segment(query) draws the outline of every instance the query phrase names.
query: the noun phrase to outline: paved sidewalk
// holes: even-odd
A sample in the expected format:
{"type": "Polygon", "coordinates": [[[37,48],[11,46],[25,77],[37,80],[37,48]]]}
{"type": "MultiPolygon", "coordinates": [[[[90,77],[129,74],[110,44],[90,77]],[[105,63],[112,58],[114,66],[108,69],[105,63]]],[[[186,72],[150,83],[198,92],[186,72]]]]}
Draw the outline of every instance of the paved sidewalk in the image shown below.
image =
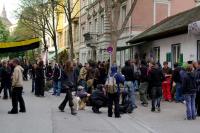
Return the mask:
{"type": "Polygon", "coordinates": [[[135,110],[133,114],[130,115],[126,114],[121,116],[123,117],[119,119],[111,118],[107,118],[107,108],[101,109],[102,114],[96,114],[92,113],[91,108],[87,107],[85,111],[79,111],[77,116],[72,116],[68,107],[68,105],[64,112],[60,112],[57,108],[60,103],[64,98],[64,94],[59,97],[51,96],[51,93],[45,93],[46,97],[42,98],[35,97],[31,92],[31,82],[25,82],[24,97],[27,109],[27,113],[24,114],[20,113],[17,115],[8,115],[7,113],[11,106],[11,100],[4,100],[0,99],[0,132],[3,133],[67,133],[130,133],[189,133],[199,133],[199,118],[195,121],[188,121],[184,120],[185,109],[185,105],[181,104],[171,103],[166,102],[162,103],[162,113],[154,113],[150,112],[150,107],[146,108],[141,106],[138,103],[138,109],[135,110]]]}

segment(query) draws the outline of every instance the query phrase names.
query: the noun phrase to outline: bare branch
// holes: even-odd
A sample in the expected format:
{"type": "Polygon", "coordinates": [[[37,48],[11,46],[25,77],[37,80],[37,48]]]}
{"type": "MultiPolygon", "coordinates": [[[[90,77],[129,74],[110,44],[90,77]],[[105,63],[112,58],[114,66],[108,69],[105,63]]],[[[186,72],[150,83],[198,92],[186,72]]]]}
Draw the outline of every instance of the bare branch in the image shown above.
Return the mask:
{"type": "Polygon", "coordinates": [[[134,10],[137,3],[137,0],[133,0],[135,1],[133,2],[129,11],[125,18],[125,19],[121,27],[119,33],[119,37],[123,32],[123,31],[125,28],[128,22],[130,17],[132,14],[132,13],[134,10]]]}

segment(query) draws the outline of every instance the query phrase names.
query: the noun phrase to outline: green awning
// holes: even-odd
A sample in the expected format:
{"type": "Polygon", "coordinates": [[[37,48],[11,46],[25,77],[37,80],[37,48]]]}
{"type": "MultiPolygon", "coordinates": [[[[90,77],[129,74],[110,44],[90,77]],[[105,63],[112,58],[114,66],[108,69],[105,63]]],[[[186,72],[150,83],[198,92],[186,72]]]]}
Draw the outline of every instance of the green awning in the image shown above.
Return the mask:
{"type": "MultiPolygon", "coordinates": [[[[51,60],[55,57],[56,53],[54,52],[50,54],[49,53],[48,60],[51,60]]],[[[65,50],[67,48],[61,48],[59,49],[58,50],[58,54],[65,50]]]]}

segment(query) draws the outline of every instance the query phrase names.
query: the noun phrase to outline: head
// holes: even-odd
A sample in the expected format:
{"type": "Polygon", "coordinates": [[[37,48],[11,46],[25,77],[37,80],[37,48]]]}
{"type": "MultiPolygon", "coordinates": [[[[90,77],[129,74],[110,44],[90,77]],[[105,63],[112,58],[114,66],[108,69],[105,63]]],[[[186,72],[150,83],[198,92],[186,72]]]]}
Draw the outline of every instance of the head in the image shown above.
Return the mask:
{"type": "Polygon", "coordinates": [[[176,68],[180,65],[178,63],[174,63],[174,68],[176,68]]]}
{"type": "Polygon", "coordinates": [[[14,67],[20,64],[20,60],[18,58],[14,58],[12,62],[12,63],[14,67]]]}
{"type": "Polygon", "coordinates": [[[190,73],[190,71],[191,73],[193,69],[189,64],[186,68],[186,72],[190,73]]]}
{"type": "Polygon", "coordinates": [[[7,61],[3,61],[2,63],[3,67],[7,67],[8,65],[7,61]]]}
{"type": "Polygon", "coordinates": [[[126,60],[128,61],[125,61],[125,66],[130,66],[130,60],[126,60]]]}
{"type": "Polygon", "coordinates": [[[65,72],[66,73],[74,71],[73,70],[73,63],[70,61],[66,61],[64,70],[65,72]]]}
{"type": "Polygon", "coordinates": [[[163,64],[164,68],[168,68],[168,62],[166,60],[163,64]]]}
{"type": "Polygon", "coordinates": [[[156,66],[156,65],[155,61],[151,61],[149,64],[150,69],[151,68],[156,66]]]}
{"type": "Polygon", "coordinates": [[[44,66],[44,62],[43,61],[39,61],[38,65],[39,67],[43,67],[44,66]]]}

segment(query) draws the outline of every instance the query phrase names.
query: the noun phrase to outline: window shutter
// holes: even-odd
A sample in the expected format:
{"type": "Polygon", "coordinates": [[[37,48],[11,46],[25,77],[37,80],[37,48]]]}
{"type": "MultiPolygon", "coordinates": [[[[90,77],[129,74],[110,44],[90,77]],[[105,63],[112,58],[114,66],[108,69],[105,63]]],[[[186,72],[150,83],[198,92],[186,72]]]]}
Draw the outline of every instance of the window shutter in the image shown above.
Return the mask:
{"type": "Polygon", "coordinates": [[[167,62],[171,62],[171,53],[167,53],[166,56],[166,60],[167,62]]]}

